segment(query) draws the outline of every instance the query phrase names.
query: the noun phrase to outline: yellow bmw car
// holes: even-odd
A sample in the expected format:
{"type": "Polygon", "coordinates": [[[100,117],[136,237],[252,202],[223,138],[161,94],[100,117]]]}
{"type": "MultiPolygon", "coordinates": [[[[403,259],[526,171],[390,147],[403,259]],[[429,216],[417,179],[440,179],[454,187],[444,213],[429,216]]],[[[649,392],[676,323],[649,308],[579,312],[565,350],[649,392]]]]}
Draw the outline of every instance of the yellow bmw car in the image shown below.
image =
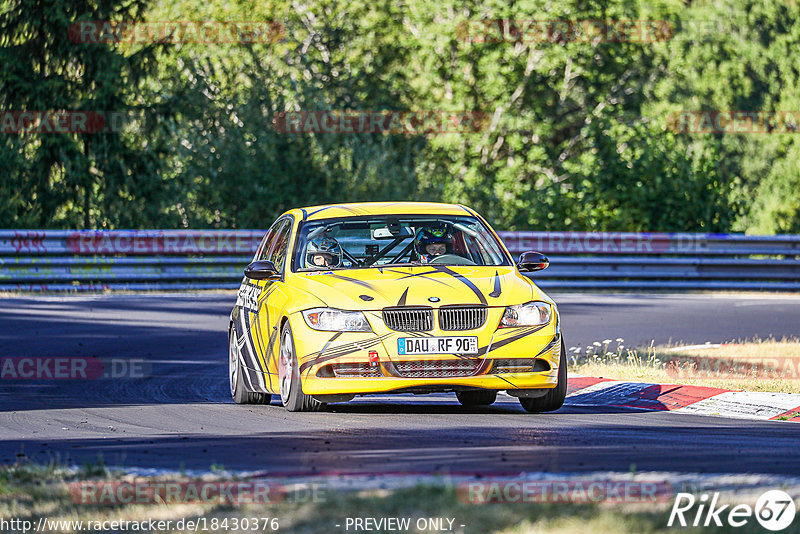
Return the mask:
{"type": "Polygon", "coordinates": [[[430,203],[390,202],[330,205],[290,210],[278,218],[267,232],[247,269],[229,322],[229,373],[231,393],[236,403],[268,403],[275,393],[288,411],[313,411],[333,402],[345,402],[361,394],[454,392],[464,406],[492,405],[500,390],[516,397],[527,412],[553,411],[562,406],[566,394],[567,366],[557,305],[522,273],[546,268],[549,260],[537,252],[524,252],[516,264],[496,233],[481,216],[466,206],[430,203]]]}

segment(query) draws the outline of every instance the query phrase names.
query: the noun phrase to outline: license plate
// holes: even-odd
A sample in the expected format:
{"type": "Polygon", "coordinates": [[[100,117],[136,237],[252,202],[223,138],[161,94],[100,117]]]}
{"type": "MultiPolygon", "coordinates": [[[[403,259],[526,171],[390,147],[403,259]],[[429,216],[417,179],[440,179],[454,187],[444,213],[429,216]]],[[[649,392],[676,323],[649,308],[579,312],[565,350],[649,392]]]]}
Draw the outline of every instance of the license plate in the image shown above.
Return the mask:
{"type": "Polygon", "coordinates": [[[404,355],[435,354],[478,354],[478,340],[477,336],[454,336],[452,337],[426,337],[398,338],[398,355],[404,355]]]}

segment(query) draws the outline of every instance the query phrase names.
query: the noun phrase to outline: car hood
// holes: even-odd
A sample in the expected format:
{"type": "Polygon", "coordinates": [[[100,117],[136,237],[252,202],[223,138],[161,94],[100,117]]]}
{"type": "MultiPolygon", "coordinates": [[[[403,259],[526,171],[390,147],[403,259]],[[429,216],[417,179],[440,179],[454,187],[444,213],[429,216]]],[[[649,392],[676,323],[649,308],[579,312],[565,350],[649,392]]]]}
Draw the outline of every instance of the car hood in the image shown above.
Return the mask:
{"type": "Polygon", "coordinates": [[[536,300],[553,301],[512,266],[503,267],[422,265],[418,266],[304,272],[294,273],[290,284],[324,301],[327,306],[341,309],[378,310],[388,306],[417,305],[435,307],[454,304],[484,304],[490,306],[506,306],[536,300]]]}

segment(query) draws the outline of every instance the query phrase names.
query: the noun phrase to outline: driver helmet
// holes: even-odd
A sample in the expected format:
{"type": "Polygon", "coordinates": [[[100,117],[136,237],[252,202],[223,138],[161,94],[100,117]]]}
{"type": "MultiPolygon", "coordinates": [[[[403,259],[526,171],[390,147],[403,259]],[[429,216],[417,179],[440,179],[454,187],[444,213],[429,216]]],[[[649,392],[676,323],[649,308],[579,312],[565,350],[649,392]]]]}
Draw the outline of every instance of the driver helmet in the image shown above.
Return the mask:
{"type": "Polygon", "coordinates": [[[422,261],[427,262],[440,255],[453,253],[453,236],[445,225],[426,227],[422,230],[416,241],[415,249],[417,254],[422,261]],[[428,250],[428,246],[433,244],[443,244],[444,248],[443,252],[437,253],[432,253],[428,250]]]}
{"type": "Polygon", "coordinates": [[[314,239],[309,242],[306,249],[306,268],[332,267],[337,267],[341,265],[342,259],[342,250],[338,241],[334,238],[326,236],[318,239],[314,239]],[[321,265],[314,261],[317,256],[325,257],[325,263],[321,265]]]}

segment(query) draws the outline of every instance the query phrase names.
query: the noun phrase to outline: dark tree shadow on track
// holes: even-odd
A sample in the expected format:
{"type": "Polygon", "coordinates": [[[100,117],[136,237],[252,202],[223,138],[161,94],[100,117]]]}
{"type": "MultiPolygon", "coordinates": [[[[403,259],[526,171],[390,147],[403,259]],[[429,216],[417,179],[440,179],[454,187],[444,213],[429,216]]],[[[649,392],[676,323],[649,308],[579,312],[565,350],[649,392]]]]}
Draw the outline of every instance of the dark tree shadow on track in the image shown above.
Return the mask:
{"type": "MultiPolygon", "coordinates": [[[[86,310],[54,310],[47,305],[20,310],[4,309],[0,314],[0,358],[32,358],[36,360],[51,358],[97,358],[105,361],[115,359],[121,362],[143,361],[144,373],[134,373],[118,378],[69,379],[20,379],[6,370],[0,377],[0,412],[40,409],[138,404],[224,402],[230,398],[227,381],[227,329],[229,306],[203,309],[203,315],[194,315],[177,322],[164,321],[168,315],[147,319],[151,308],[139,307],[135,298],[129,305],[113,307],[113,317],[90,318],[86,310]]],[[[171,306],[187,307],[191,302],[171,302],[167,307],[153,308],[167,315],[171,306]]],[[[95,306],[97,302],[87,301],[83,306],[95,306]]]]}
{"type": "MultiPolygon", "coordinates": [[[[0,462],[9,463],[23,459],[43,462],[54,460],[68,464],[79,464],[102,457],[106,465],[133,468],[156,468],[174,471],[185,469],[207,470],[214,464],[233,470],[263,471],[267,474],[293,474],[307,476],[326,472],[355,473],[443,472],[486,473],[628,471],[634,463],[638,471],[676,471],[706,473],[760,473],[795,475],[800,474],[800,457],[795,453],[800,427],[760,422],[740,422],[739,426],[721,425],[713,418],[705,424],[692,417],[690,424],[670,424],[662,420],[657,424],[631,424],[618,419],[619,424],[524,427],[468,425],[439,428],[354,428],[329,431],[262,432],[242,427],[239,434],[223,435],[188,434],[153,437],[108,436],[104,438],[45,440],[0,440],[0,462]]],[[[311,414],[311,417],[329,417],[333,414],[311,414]]]]}

